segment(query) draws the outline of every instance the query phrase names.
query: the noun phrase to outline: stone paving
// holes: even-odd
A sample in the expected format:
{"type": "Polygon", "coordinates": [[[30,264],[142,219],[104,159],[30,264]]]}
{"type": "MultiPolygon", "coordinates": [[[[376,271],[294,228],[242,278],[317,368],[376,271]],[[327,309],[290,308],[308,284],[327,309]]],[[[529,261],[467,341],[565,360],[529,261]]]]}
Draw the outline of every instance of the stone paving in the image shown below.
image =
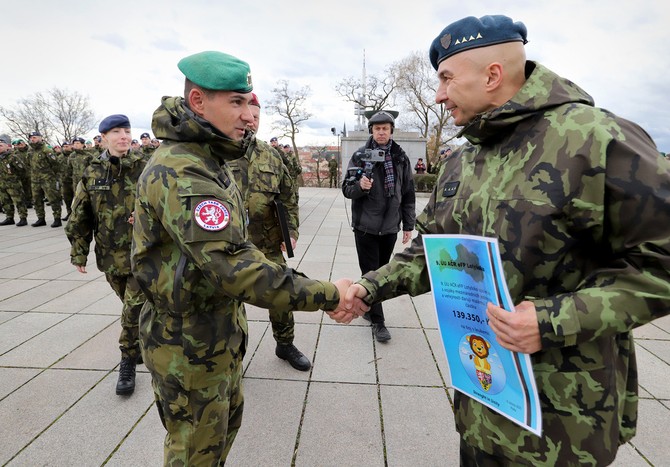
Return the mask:
{"type": "MultiPolygon", "coordinates": [[[[322,313],[296,312],[296,345],[314,362],[311,372],[300,373],[274,356],[274,342],[266,311],[249,306],[249,349],[245,361],[245,420],[226,464],[233,466],[447,466],[458,464],[458,437],[454,427],[446,360],[439,337],[431,298],[428,294],[414,298],[400,297],[385,303],[388,326],[394,338],[387,344],[374,343],[368,322],[359,319],[348,326],[335,324],[322,313]]],[[[0,466],[161,466],[164,431],[154,407],[149,374],[140,365],[135,393],[129,397],[116,396],[114,390],[118,374],[118,346],[120,303],[90,257],[87,275],[78,274],[69,263],[69,247],[62,228],[0,226],[0,466]]],[[[641,400],[638,435],[621,449],[614,466],[670,465],[670,444],[665,426],[670,416],[670,316],[636,330],[641,400]]],[[[359,276],[348,205],[338,189],[302,188],[300,194],[301,229],[296,256],[288,263],[309,276],[322,279],[359,276]]],[[[422,209],[428,198],[419,197],[416,210],[422,209]]],[[[29,222],[35,221],[34,211],[30,210],[29,222]]]]}

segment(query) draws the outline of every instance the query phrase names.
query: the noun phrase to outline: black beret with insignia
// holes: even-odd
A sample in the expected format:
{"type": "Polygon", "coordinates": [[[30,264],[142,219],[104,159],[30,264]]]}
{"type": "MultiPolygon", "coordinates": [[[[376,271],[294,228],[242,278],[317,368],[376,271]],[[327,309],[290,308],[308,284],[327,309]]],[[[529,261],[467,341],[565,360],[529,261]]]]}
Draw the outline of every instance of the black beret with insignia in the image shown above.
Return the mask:
{"type": "Polygon", "coordinates": [[[451,56],[466,50],[498,44],[517,41],[526,44],[527,30],[524,24],[520,22],[515,22],[509,17],[502,15],[490,15],[479,18],[472,16],[461,19],[447,26],[433,41],[428,54],[432,65],[437,71],[439,63],[451,56]]]}

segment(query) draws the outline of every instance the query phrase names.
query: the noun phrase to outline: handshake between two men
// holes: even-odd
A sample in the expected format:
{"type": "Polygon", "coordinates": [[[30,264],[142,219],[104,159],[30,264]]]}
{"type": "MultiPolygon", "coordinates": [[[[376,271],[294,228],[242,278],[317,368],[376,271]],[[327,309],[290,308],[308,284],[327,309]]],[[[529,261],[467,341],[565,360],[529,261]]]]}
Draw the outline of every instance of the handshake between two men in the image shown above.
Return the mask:
{"type": "Polygon", "coordinates": [[[337,308],[331,311],[326,311],[330,318],[339,323],[348,324],[354,319],[361,316],[371,308],[362,300],[368,293],[366,289],[360,285],[355,283],[350,279],[342,278],[333,282],[338,289],[340,297],[340,301],[337,308]]]}

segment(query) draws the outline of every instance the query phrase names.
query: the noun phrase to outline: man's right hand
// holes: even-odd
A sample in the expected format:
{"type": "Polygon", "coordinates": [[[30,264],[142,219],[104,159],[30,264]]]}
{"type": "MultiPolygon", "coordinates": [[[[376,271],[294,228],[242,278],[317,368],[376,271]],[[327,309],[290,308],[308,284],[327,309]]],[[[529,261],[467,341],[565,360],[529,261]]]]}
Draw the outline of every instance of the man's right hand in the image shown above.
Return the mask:
{"type": "Polygon", "coordinates": [[[360,186],[363,191],[368,191],[372,188],[373,180],[369,179],[365,176],[362,176],[360,180],[360,186]]]}

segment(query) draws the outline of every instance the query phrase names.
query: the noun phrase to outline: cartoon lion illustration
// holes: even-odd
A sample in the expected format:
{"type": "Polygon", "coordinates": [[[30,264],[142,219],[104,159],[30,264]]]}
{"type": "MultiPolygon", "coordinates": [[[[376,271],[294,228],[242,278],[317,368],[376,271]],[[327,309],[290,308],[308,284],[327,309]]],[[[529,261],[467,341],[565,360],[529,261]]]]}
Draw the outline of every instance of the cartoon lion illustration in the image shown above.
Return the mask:
{"type": "Polygon", "coordinates": [[[474,361],[477,377],[482,387],[485,391],[489,390],[492,384],[491,366],[487,359],[489,355],[490,343],[480,336],[472,334],[472,335],[465,336],[473,353],[468,357],[474,361]]]}

